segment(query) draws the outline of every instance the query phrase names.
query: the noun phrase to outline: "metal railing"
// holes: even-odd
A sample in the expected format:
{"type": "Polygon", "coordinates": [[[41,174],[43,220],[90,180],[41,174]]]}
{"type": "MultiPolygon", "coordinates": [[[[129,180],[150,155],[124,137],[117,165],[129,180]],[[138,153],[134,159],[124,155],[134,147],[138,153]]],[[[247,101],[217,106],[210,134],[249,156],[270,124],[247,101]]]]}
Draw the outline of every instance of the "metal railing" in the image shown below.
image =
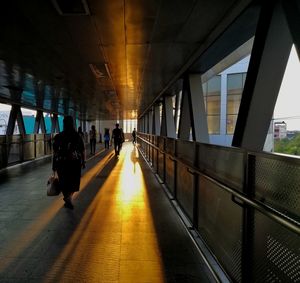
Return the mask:
{"type": "Polygon", "coordinates": [[[0,136],[0,169],[16,163],[18,163],[49,155],[52,153],[52,142],[53,134],[29,134],[27,135],[0,136]]]}
{"type": "Polygon", "coordinates": [[[177,201],[200,236],[217,259],[232,281],[237,282],[298,282],[300,276],[300,159],[272,154],[250,152],[239,149],[179,140],[139,133],[138,138],[141,149],[155,171],[164,182],[173,198],[177,201]],[[290,264],[294,264],[295,268],[290,268],[290,264]]]}

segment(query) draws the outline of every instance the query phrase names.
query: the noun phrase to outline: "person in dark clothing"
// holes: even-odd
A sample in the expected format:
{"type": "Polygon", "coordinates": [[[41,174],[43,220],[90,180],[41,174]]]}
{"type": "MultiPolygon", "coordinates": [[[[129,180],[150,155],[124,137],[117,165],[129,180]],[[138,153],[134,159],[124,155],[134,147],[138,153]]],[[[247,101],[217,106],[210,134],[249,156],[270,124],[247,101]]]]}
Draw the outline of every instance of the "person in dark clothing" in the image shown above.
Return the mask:
{"type": "Polygon", "coordinates": [[[75,131],[73,124],[73,118],[70,116],[66,116],[63,121],[64,128],[63,132],[57,134],[54,138],[53,149],[54,153],[53,160],[52,169],[57,172],[59,180],[59,186],[63,194],[65,203],[64,205],[66,208],[73,209],[72,198],[74,192],[79,191],[81,174],[81,168],[85,168],[85,150],[83,141],[79,134],[75,131]]]}
{"type": "Polygon", "coordinates": [[[90,143],[91,155],[94,155],[95,154],[96,144],[96,130],[94,125],[91,126],[90,135],[90,143]]]}
{"type": "Polygon", "coordinates": [[[81,138],[82,138],[82,139],[84,143],[84,134],[82,130],[82,127],[78,127],[78,133],[81,138]]]}
{"type": "Polygon", "coordinates": [[[135,127],[132,133],[132,136],[133,140],[132,141],[135,146],[136,142],[136,130],[135,127]]]}
{"type": "Polygon", "coordinates": [[[104,139],[105,145],[105,149],[109,149],[110,135],[109,130],[107,127],[105,130],[104,139]]]}
{"type": "Polygon", "coordinates": [[[122,144],[122,132],[120,128],[119,129],[119,124],[117,123],[115,128],[112,133],[112,140],[114,140],[114,147],[116,156],[118,156],[120,153],[121,148],[122,144]]]}

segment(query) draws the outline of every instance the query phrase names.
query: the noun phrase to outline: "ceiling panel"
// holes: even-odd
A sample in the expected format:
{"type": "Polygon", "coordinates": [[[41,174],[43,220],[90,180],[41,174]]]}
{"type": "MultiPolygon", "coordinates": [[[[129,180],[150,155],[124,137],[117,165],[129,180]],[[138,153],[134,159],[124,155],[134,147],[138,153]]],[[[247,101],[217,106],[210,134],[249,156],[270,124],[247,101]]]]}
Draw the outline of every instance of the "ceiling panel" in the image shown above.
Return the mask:
{"type": "MultiPolygon", "coordinates": [[[[183,72],[194,62],[191,58],[205,50],[223,34],[226,29],[252,0],[213,0],[209,1],[203,0],[159,0],[142,1],[138,0],[86,0],[91,14],[87,16],[61,16],[55,9],[51,0],[40,1],[36,0],[26,1],[17,0],[4,3],[0,12],[0,31],[1,35],[0,52],[0,101],[22,103],[29,107],[68,114],[70,108],[74,108],[79,117],[90,119],[113,119],[125,113],[141,113],[173,82],[180,78],[183,72]],[[15,97],[12,90],[25,91],[21,97],[15,97]],[[103,78],[98,74],[103,73],[103,78]]],[[[236,37],[244,28],[242,28],[233,33],[236,37]]]]}

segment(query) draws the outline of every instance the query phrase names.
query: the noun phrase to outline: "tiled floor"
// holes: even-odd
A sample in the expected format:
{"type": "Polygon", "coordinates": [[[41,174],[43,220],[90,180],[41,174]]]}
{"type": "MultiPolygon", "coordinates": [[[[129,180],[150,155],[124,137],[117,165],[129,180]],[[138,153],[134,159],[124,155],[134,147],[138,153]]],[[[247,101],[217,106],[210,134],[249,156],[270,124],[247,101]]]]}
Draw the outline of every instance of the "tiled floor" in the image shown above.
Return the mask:
{"type": "Polygon", "coordinates": [[[51,168],[49,162],[41,162],[12,169],[6,174],[1,174],[0,193],[0,282],[168,282],[214,282],[172,207],[151,171],[145,163],[135,147],[128,143],[124,147],[118,160],[112,152],[101,153],[90,160],[82,178],[81,189],[74,201],[75,208],[73,211],[63,208],[62,197],[47,197],[45,184],[51,168]]]}

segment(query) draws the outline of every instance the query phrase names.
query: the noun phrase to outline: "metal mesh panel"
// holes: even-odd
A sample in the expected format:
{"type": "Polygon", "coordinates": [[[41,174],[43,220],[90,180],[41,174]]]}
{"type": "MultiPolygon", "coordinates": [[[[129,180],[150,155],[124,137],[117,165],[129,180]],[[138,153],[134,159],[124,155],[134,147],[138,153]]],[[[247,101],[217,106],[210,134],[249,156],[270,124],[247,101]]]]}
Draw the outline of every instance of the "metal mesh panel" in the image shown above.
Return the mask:
{"type": "Polygon", "coordinates": [[[165,151],[170,154],[174,155],[175,144],[175,140],[173,139],[167,138],[166,140],[166,144],[165,151]]]}
{"type": "Polygon", "coordinates": [[[294,233],[288,230],[281,225],[276,223],[260,213],[256,211],[255,216],[254,233],[254,282],[300,282],[300,237],[294,233]]]}
{"type": "Polygon", "coordinates": [[[254,161],[250,163],[249,167],[250,173],[254,175],[253,186],[254,184],[256,198],[290,217],[300,221],[300,164],[299,164],[290,158],[284,158],[280,156],[272,158],[269,156],[255,156],[254,161]]]}
{"type": "Polygon", "coordinates": [[[52,138],[50,134],[49,134],[45,136],[46,138],[46,154],[51,154],[52,152],[52,138]]]}
{"type": "Polygon", "coordinates": [[[244,173],[244,152],[238,149],[221,147],[219,145],[218,147],[211,145],[202,144],[198,144],[199,148],[198,155],[198,163],[202,172],[217,179],[222,182],[240,191],[244,190],[243,189],[244,173]]]}
{"type": "Polygon", "coordinates": [[[158,166],[156,165],[158,165],[157,161],[158,163],[158,151],[157,149],[153,149],[153,163],[154,171],[157,172],[158,172],[158,166]]]}
{"type": "Polygon", "coordinates": [[[178,157],[186,161],[187,163],[192,164],[194,163],[195,155],[195,146],[194,142],[184,141],[177,140],[176,143],[177,157],[178,157]]]}
{"type": "Polygon", "coordinates": [[[158,173],[161,179],[163,180],[164,178],[164,154],[163,154],[159,152],[158,155],[158,173]]]}
{"type": "Polygon", "coordinates": [[[148,161],[150,158],[150,145],[148,144],[146,144],[146,155],[148,161]]]}
{"type": "Polygon", "coordinates": [[[232,279],[236,282],[241,282],[241,243],[242,235],[241,231],[242,225],[242,208],[232,202],[230,194],[223,190],[213,183],[201,176],[199,182],[198,207],[198,229],[200,234],[232,279]]]}
{"type": "Polygon", "coordinates": [[[24,136],[23,143],[23,159],[25,160],[29,160],[34,158],[35,156],[35,152],[34,135],[32,134],[33,135],[28,135],[24,136]]]}
{"type": "Polygon", "coordinates": [[[36,135],[36,157],[39,157],[44,156],[45,152],[44,154],[44,135],[42,134],[40,135],[36,135]]]}
{"type": "Polygon", "coordinates": [[[158,139],[157,138],[158,146],[161,150],[164,150],[164,138],[162,137],[157,137],[158,139]]]}
{"type": "Polygon", "coordinates": [[[177,165],[176,179],[177,177],[177,199],[179,203],[186,213],[188,217],[192,220],[193,220],[193,201],[194,197],[193,182],[193,175],[192,175],[187,171],[187,167],[179,163],[177,165]]]}
{"type": "Polygon", "coordinates": [[[172,194],[174,197],[174,180],[175,176],[174,171],[174,161],[173,161],[168,157],[166,157],[166,179],[165,181],[167,186],[169,190],[172,194]]]}
{"type": "Polygon", "coordinates": [[[150,147],[149,152],[149,160],[152,166],[153,166],[153,147],[150,147]]]}
{"type": "Polygon", "coordinates": [[[8,164],[13,163],[21,161],[21,153],[20,155],[21,147],[21,136],[17,135],[13,136],[10,136],[9,139],[8,144],[9,142],[9,149],[8,164]]]}

